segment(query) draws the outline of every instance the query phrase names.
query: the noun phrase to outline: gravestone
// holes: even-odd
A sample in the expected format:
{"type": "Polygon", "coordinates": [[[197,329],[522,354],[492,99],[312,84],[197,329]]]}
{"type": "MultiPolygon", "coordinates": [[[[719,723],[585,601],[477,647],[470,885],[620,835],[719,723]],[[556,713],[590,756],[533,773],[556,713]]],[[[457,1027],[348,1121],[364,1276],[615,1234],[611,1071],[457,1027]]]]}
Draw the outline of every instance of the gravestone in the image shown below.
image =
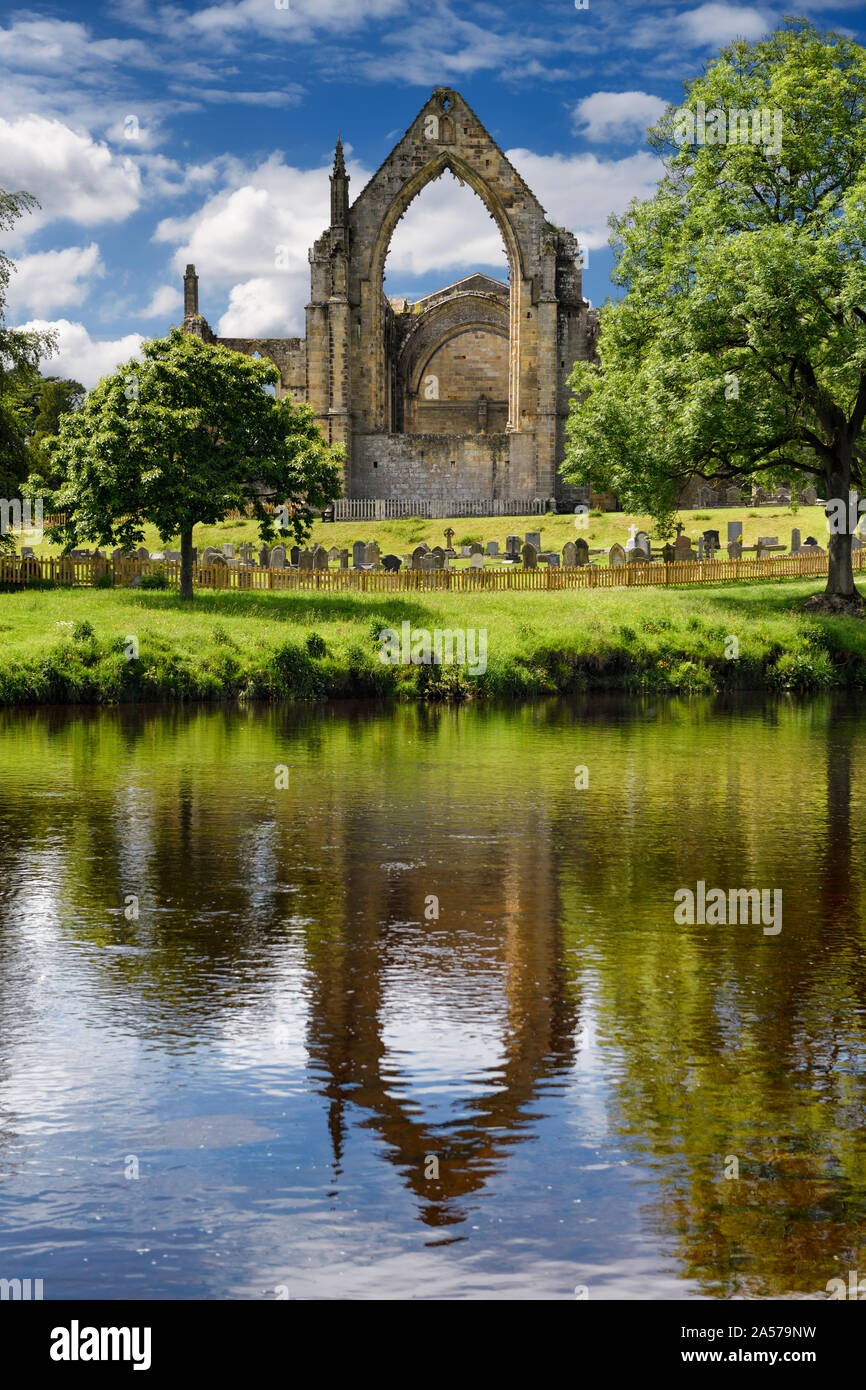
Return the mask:
{"type": "Polygon", "coordinates": [[[576,553],[576,562],[577,566],[581,567],[589,565],[589,549],[587,540],[581,537],[574,542],[576,553]]]}
{"type": "Polygon", "coordinates": [[[286,547],[283,545],[278,545],[272,549],[270,559],[270,569],[283,569],[286,565],[286,547]]]}
{"type": "Polygon", "coordinates": [[[802,500],[806,505],[813,506],[817,504],[817,492],[813,485],[809,485],[802,491],[801,496],[802,500]]]}
{"type": "Polygon", "coordinates": [[[296,544],[290,548],[289,555],[290,564],[294,567],[298,567],[300,554],[300,547],[296,544]]]}
{"type": "Polygon", "coordinates": [[[777,545],[778,543],[778,536],[766,536],[764,537],[758,537],[758,545],[767,547],[777,545]]]}
{"type": "Polygon", "coordinates": [[[648,558],[641,547],[635,545],[628,555],[628,563],[632,565],[636,564],[640,565],[649,563],[648,558]]]}
{"type": "Polygon", "coordinates": [[[527,532],[525,535],[525,543],[534,546],[536,554],[541,550],[541,532],[527,532]]]}
{"type": "Polygon", "coordinates": [[[462,545],[460,550],[460,554],[461,558],[468,558],[471,553],[471,549],[469,545],[462,545]]]}
{"type": "Polygon", "coordinates": [[[317,546],[314,551],[313,558],[314,568],[319,571],[327,571],[329,562],[328,559],[328,553],[323,546],[317,546]]]}
{"type": "Polygon", "coordinates": [[[640,530],[636,534],[634,538],[635,546],[641,549],[649,560],[651,558],[651,546],[648,534],[644,531],[640,530]]]}
{"type": "Polygon", "coordinates": [[[373,568],[378,568],[380,561],[380,552],[378,544],[373,540],[365,548],[365,563],[373,566],[373,568]]]}
{"type": "Polygon", "coordinates": [[[260,548],[258,560],[259,566],[263,568],[268,568],[270,560],[270,547],[264,543],[260,548]]]}
{"type": "Polygon", "coordinates": [[[704,558],[704,541],[703,536],[698,538],[698,561],[702,562],[704,558]]]}
{"type": "Polygon", "coordinates": [[[227,542],[221,546],[222,553],[226,559],[231,559],[235,557],[235,549],[233,543],[227,542]]]}
{"type": "Polygon", "coordinates": [[[307,547],[299,552],[298,566],[299,572],[313,572],[315,559],[314,552],[307,547]]]}
{"type": "Polygon", "coordinates": [[[547,556],[547,563],[549,568],[558,568],[560,565],[560,555],[556,552],[550,552],[547,556]]]}
{"type": "Polygon", "coordinates": [[[483,570],[484,566],[484,558],[483,554],[480,550],[474,551],[470,557],[470,569],[475,570],[483,570]]]}
{"type": "Polygon", "coordinates": [[[515,557],[520,555],[521,547],[520,537],[515,535],[511,535],[506,538],[506,554],[515,557]]]}
{"type": "Polygon", "coordinates": [[[327,552],[329,561],[339,561],[341,554],[340,548],[334,545],[327,552]]]}
{"type": "Polygon", "coordinates": [[[484,551],[484,548],[480,542],[473,542],[470,544],[469,551],[470,557],[474,555],[483,555],[484,551]]]}
{"type": "Polygon", "coordinates": [[[574,568],[577,564],[577,548],[575,542],[571,541],[567,541],[563,546],[562,555],[563,565],[568,568],[574,568]]]}
{"type": "Polygon", "coordinates": [[[345,571],[348,567],[348,548],[343,548],[340,552],[339,561],[340,559],[340,568],[345,571]]]}
{"type": "Polygon", "coordinates": [[[743,499],[743,495],[741,489],[732,486],[727,488],[725,494],[725,500],[728,505],[739,505],[743,499]]]}
{"type": "Polygon", "coordinates": [[[411,568],[414,570],[420,570],[422,567],[422,561],[424,557],[428,552],[426,545],[420,544],[412,551],[411,560],[411,568]]]}
{"type": "Polygon", "coordinates": [[[730,560],[738,560],[742,558],[742,542],[738,540],[728,542],[728,556],[730,560]]]}
{"type": "Polygon", "coordinates": [[[720,547],[720,539],[718,530],[709,529],[703,532],[703,537],[706,547],[711,550],[718,550],[720,547]]]}
{"type": "Polygon", "coordinates": [[[801,537],[799,528],[792,528],[791,535],[790,552],[792,556],[798,554],[801,546],[801,537]]]}
{"type": "Polygon", "coordinates": [[[498,540],[491,540],[487,542],[486,550],[487,556],[498,556],[499,551],[498,548],[498,540]]]}
{"type": "Polygon", "coordinates": [[[610,548],[608,554],[610,568],[624,566],[626,562],[626,553],[622,545],[615,543],[610,548]]]}
{"type": "Polygon", "coordinates": [[[676,558],[676,547],[669,542],[666,542],[662,549],[662,557],[665,564],[670,564],[675,562],[676,558]]]}
{"type": "Polygon", "coordinates": [[[135,553],[135,557],[139,560],[150,560],[150,555],[148,549],[142,545],[135,553]]]}
{"type": "Polygon", "coordinates": [[[393,554],[386,554],[382,560],[382,565],[385,570],[389,572],[399,572],[402,562],[400,558],[393,554]]]}
{"type": "Polygon", "coordinates": [[[362,568],[365,563],[366,544],[360,540],[353,543],[352,551],[353,553],[353,568],[358,569],[362,568]]]}
{"type": "Polygon", "coordinates": [[[729,543],[739,541],[742,537],[743,525],[742,521],[729,521],[727,524],[727,538],[729,543]]]}
{"type": "Polygon", "coordinates": [[[444,569],[446,562],[446,554],[444,548],[440,546],[435,546],[430,553],[433,563],[432,568],[437,569],[444,569]]]}
{"type": "Polygon", "coordinates": [[[759,560],[769,558],[770,552],[763,538],[759,538],[757,543],[756,554],[756,558],[759,560]]]}
{"type": "Polygon", "coordinates": [[[522,558],[524,569],[536,569],[537,565],[537,556],[538,552],[534,544],[528,541],[522,546],[522,558]]]}

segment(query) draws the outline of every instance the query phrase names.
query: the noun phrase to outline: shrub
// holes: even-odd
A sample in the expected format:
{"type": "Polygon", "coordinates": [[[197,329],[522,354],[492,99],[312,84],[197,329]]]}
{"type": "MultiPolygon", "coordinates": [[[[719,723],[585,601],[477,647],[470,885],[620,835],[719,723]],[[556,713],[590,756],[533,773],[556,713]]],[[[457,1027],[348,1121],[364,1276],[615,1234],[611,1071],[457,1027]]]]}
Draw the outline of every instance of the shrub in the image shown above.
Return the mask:
{"type": "Polygon", "coordinates": [[[89,641],[95,637],[95,632],[91,623],[87,619],[76,623],[73,628],[72,635],[73,641],[78,642],[82,642],[89,641]]]}
{"type": "Polygon", "coordinates": [[[327,647],[324,639],[318,633],[308,633],[306,637],[306,648],[309,655],[314,658],[323,658],[327,653],[327,647]]]}
{"type": "Polygon", "coordinates": [[[158,570],[149,574],[142,576],[139,587],[143,589],[154,590],[163,590],[168,589],[169,583],[164,571],[158,570]]]}

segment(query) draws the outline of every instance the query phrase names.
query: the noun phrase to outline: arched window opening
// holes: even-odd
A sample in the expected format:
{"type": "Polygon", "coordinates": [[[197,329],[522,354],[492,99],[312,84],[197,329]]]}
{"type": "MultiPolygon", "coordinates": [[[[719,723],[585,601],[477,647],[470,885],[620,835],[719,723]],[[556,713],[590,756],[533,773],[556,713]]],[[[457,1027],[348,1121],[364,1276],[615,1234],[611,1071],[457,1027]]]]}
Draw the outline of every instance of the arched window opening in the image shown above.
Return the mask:
{"type": "Polygon", "coordinates": [[[383,280],[384,347],[386,366],[388,428],[399,433],[466,434],[504,432],[508,420],[510,275],[506,250],[499,228],[478,194],[448,171],[422,189],[396,227],[385,263],[383,280]]]}

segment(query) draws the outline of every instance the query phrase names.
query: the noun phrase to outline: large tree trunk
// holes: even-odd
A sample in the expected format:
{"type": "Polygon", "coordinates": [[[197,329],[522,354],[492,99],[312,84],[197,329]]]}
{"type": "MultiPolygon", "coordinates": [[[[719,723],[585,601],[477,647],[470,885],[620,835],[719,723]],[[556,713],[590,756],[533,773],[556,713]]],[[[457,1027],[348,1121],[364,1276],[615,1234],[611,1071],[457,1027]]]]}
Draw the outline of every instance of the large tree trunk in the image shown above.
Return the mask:
{"type": "Polygon", "coordinates": [[[856,594],[853,577],[852,552],[852,536],[848,531],[837,534],[830,533],[828,544],[828,575],[825,594],[832,597],[851,598],[856,594]]]}
{"type": "Polygon", "coordinates": [[[180,599],[193,599],[193,528],[191,526],[181,532],[181,556],[180,599]]]}

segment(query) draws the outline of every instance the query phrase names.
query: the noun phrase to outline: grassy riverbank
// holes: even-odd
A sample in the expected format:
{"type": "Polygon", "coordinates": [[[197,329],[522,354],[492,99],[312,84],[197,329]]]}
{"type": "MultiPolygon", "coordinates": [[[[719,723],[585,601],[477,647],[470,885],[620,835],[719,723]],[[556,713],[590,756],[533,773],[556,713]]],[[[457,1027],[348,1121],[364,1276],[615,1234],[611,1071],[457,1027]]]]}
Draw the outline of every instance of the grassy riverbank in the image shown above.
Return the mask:
{"type": "Polygon", "coordinates": [[[795,580],[688,589],[458,595],[438,594],[199,593],[191,604],[182,604],[173,592],[129,590],[47,590],[0,594],[0,705],[249,698],[354,698],[380,695],[454,697],[454,667],[386,665],[379,660],[378,632],[386,628],[487,630],[487,670],[458,681],[469,696],[526,696],[590,689],[685,692],[736,688],[809,691],[866,686],[866,623],[854,619],[805,616],[799,610],[807,595],[821,590],[824,582],[795,580]]]}

